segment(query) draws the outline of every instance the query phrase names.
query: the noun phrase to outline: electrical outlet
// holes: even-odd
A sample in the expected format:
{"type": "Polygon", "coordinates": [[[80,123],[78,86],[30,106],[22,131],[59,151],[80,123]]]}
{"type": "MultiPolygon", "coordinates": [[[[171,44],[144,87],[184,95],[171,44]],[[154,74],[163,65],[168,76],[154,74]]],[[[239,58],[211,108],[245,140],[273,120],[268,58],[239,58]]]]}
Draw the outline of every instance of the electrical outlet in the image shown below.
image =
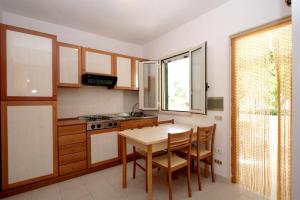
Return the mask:
{"type": "Polygon", "coordinates": [[[222,165],[222,161],[220,160],[214,159],[216,160],[214,160],[216,164],[221,165],[222,165]]]}
{"type": "Polygon", "coordinates": [[[215,148],[215,154],[221,155],[222,153],[221,149],[217,148],[215,148]]]}

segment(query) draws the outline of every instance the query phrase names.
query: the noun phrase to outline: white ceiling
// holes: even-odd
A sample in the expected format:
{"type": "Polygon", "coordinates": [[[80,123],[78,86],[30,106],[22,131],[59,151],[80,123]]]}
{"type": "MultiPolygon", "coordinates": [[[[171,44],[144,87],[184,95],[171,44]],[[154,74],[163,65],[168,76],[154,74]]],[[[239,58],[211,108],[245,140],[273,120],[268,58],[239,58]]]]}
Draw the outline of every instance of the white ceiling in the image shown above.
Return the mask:
{"type": "Polygon", "coordinates": [[[29,17],[45,21],[63,25],[112,38],[137,44],[142,44],[146,43],[210,10],[230,0],[0,0],[0,6],[3,10],[29,17]]]}

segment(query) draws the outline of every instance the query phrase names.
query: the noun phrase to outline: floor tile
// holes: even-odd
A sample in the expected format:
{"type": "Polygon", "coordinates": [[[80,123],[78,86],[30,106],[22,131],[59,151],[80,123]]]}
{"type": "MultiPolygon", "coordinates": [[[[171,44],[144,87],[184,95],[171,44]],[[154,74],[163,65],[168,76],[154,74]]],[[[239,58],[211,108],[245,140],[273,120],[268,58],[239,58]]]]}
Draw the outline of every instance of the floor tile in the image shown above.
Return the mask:
{"type": "MultiPolygon", "coordinates": [[[[37,189],[32,191],[6,198],[3,200],[140,200],[147,199],[147,194],[145,188],[145,172],[137,168],[137,172],[135,180],[132,177],[132,162],[127,165],[128,176],[127,177],[127,188],[123,189],[121,184],[122,182],[122,165],[89,174],[52,185],[37,189]]],[[[217,178],[215,183],[212,183],[211,178],[201,177],[202,187],[202,191],[198,191],[197,175],[193,172],[191,176],[192,194],[192,198],[188,198],[188,193],[186,176],[179,174],[177,179],[173,179],[173,199],[176,200],[229,200],[263,200],[263,198],[251,192],[246,191],[237,185],[232,184],[226,179],[217,178]]],[[[153,200],[168,200],[168,189],[167,185],[158,180],[154,176],[153,181],[153,200]]],[[[162,170],[159,174],[165,180],[165,174],[162,170]]],[[[157,174],[157,170],[155,168],[152,173],[157,174]]]]}
{"type": "Polygon", "coordinates": [[[78,199],[84,196],[89,195],[89,193],[83,182],[80,177],[72,179],[59,183],[58,186],[59,184],[59,189],[62,200],[73,200],[78,199]]]}
{"type": "Polygon", "coordinates": [[[59,189],[58,184],[54,184],[49,186],[48,186],[37,189],[32,191],[32,200],[61,200],[61,197],[59,189]]]}

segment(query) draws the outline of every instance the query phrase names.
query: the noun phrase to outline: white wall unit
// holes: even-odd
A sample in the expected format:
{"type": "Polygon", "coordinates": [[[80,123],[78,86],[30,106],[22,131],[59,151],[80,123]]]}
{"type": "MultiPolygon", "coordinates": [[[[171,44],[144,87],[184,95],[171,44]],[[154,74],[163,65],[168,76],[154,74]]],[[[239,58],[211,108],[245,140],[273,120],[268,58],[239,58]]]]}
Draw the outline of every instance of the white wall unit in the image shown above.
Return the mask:
{"type": "Polygon", "coordinates": [[[11,100],[8,98],[39,97],[47,98],[51,99],[55,95],[56,87],[55,89],[53,69],[56,65],[53,61],[56,55],[53,47],[57,37],[50,35],[26,30],[4,25],[5,42],[6,48],[2,50],[6,52],[6,62],[4,66],[6,73],[6,83],[1,83],[6,85],[6,90],[2,92],[2,100],[11,100]]]}
{"type": "Polygon", "coordinates": [[[118,158],[118,136],[117,132],[101,132],[99,133],[91,134],[90,137],[90,157],[91,157],[90,161],[89,166],[94,166],[101,162],[116,158],[118,158]]]}
{"type": "Polygon", "coordinates": [[[84,72],[89,73],[106,74],[111,75],[112,73],[112,55],[107,53],[102,52],[97,50],[90,50],[84,49],[83,53],[84,59],[83,57],[84,63],[83,62],[84,68],[84,72]]]}
{"type": "Polygon", "coordinates": [[[71,45],[63,43],[59,43],[58,45],[59,57],[59,86],[64,87],[80,87],[81,68],[81,48],[78,46],[71,45]]]}
{"type": "Polygon", "coordinates": [[[52,176],[57,175],[57,167],[55,164],[57,161],[57,157],[55,148],[56,130],[56,104],[52,102],[1,102],[1,117],[3,120],[1,125],[2,137],[2,151],[7,153],[4,157],[2,163],[4,174],[2,174],[3,180],[3,188],[9,188],[40,180],[52,176]],[[7,158],[7,164],[5,161],[7,158]]]}
{"type": "Polygon", "coordinates": [[[131,88],[132,84],[132,78],[131,80],[132,70],[132,60],[131,58],[116,56],[116,68],[118,80],[117,83],[117,87],[120,87],[131,88]]]}

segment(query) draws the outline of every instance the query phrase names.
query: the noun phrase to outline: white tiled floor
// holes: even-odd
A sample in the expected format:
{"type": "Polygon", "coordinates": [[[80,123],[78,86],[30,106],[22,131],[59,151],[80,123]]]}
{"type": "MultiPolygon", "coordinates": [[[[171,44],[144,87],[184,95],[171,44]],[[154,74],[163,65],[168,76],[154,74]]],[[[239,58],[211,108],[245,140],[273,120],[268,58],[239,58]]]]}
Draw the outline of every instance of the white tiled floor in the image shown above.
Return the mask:
{"type": "MultiPolygon", "coordinates": [[[[6,200],[141,200],[148,199],[145,190],[145,174],[141,170],[137,169],[137,175],[136,179],[131,179],[132,171],[132,163],[128,163],[128,185],[127,189],[121,189],[121,166],[111,168],[76,178],[55,184],[21,194],[4,199],[6,200]]],[[[182,175],[179,175],[178,179],[173,181],[173,195],[174,199],[187,199],[194,200],[198,199],[205,200],[255,200],[262,199],[255,195],[240,188],[236,185],[231,184],[224,180],[218,179],[217,178],[216,183],[212,183],[210,178],[202,178],[203,187],[203,191],[198,191],[197,178],[195,174],[192,174],[192,198],[188,198],[187,190],[186,177],[182,175]]],[[[155,179],[154,180],[154,200],[168,200],[168,189],[164,184],[155,179]]]]}

